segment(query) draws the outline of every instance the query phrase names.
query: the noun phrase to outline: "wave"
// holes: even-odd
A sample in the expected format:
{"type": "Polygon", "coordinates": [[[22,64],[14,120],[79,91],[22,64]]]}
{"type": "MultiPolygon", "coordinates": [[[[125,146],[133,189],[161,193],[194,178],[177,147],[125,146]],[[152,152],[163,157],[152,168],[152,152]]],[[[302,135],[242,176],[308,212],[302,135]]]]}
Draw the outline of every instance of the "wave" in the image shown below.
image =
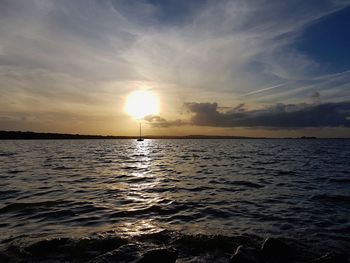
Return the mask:
{"type": "Polygon", "coordinates": [[[175,203],[170,204],[165,206],[153,205],[146,208],[139,209],[135,210],[127,210],[115,212],[111,214],[110,213],[110,218],[125,217],[132,217],[140,215],[146,215],[148,216],[153,214],[160,215],[173,215],[177,213],[185,210],[189,208],[189,206],[185,204],[175,203]]]}
{"type": "Polygon", "coordinates": [[[40,202],[20,203],[13,203],[3,206],[5,207],[0,208],[0,213],[5,213],[23,210],[26,210],[35,209],[39,207],[47,207],[59,205],[63,204],[70,203],[70,201],[60,200],[57,200],[53,201],[46,201],[40,202]]]}
{"type": "Polygon", "coordinates": [[[233,185],[244,186],[254,188],[263,188],[264,186],[260,184],[255,183],[248,181],[233,181],[229,183],[233,185]]]}
{"type": "Polygon", "coordinates": [[[333,203],[347,204],[350,204],[350,195],[338,195],[326,194],[323,194],[319,195],[315,195],[311,198],[317,200],[324,202],[333,203]]]}
{"type": "MultiPolygon", "coordinates": [[[[157,140],[135,147],[135,141],[76,141],[28,142],[0,145],[0,227],[1,231],[0,248],[3,240],[21,235],[34,236],[40,239],[72,235],[81,235],[113,228],[118,235],[133,235],[162,228],[175,230],[184,229],[194,231],[200,228],[207,236],[197,236],[173,233],[153,236],[154,243],[180,247],[197,252],[196,243],[199,249],[217,245],[222,251],[225,244],[231,248],[236,238],[208,236],[219,231],[227,236],[232,233],[273,234],[282,233],[286,236],[336,247],[342,247],[349,242],[348,217],[350,198],[348,192],[350,167],[348,160],[350,147],[347,141],[319,141],[323,149],[334,148],[334,156],[322,152],[314,153],[314,146],[296,141],[273,140],[225,141],[205,141],[157,140]],[[313,161],[309,164],[310,154],[313,161]]],[[[69,239],[56,244],[67,258],[53,261],[72,261],[76,244],[86,244],[80,239],[69,239]]],[[[103,256],[106,250],[95,252],[92,247],[84,262],[95,260],[95,256],[103,256]]],[[[200,262],[202,258],[187,251],[188,261],[200,262]]],[[[140,239],[124,240],[131,247],[132,242],[144,242],[140,239]]],[[[148,247],[153,241],[148,237],[144,237],[148,247]]],[[[27,251],[29,244],[19,246],[27,251]]],[[[224,263],[228,261],[226,255],[222,254],[224,263]]],[[[87,236],[89,240],[102,238],[87,236]]],[[[0,263],[13,260],[2,260],[0,255],[0,263]]],[[[25,239],[17,238],[20,243],[25,239]]],[[[119,248],[113,247],[109,252],[119,248]]]]}
{"type": "Polygon", "coordinates": [[[0,190],[0,199],[5,199],[9,197],[19,193],[19,191],[15,190],[0,190]]]}
{"type": "Polygon", "coordinates": [[[332,178],[328,179],[328,182],[332,183],[336,183],[343,184],[341,183],[350,184],[350,178],[332,178]]]}
{"type": "MultiPolygon", "coordinates": [[[[164,230],[154,233],[144,234],[131,237],[121,237],[112,232],[96,233],[86,237],[78,238],[72,238],[64,237],[40,240],[30,240],[19,245],[12,241],[0,253],[0,259],[4,262],[24,261],[25,262],[93,262],[135,262],[139,260],[147,254],[154,254],[159,258],[162,256],[163,252],[167,255],[176,255],[181,262],[227,262],[238,246],[244,246],[259,251],[263,240],[261,237],[253,235],[240,235],[236,236],[214,235],[192,234],[185,234],[173,231],[164,230]]],[[[298,241],[281,237],[280,240],[296,252],[296,257],[300,263],[309,262],[313,258],[319,256],[317,250],[313,250],[298,241]]],[[[339,254],[344,252],[336,252],[339,254]]]]}
{"type": "Polygon", "coordinates": [[[0,152],[0,157],[8,157],[16,155],[18,153],[12,152],[0,152]]]}

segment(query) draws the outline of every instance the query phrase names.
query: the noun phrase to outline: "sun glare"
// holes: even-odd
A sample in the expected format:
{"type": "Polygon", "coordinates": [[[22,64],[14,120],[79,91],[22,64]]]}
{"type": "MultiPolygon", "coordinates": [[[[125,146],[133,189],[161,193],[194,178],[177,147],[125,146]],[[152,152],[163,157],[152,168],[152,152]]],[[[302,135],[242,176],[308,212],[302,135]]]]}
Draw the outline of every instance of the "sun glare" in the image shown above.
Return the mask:
{"type": "Polygon", "coordinates": [[[141,119],[149,115],[157,115],[159,114],[160,106],[159,99],[157,95],[150,91],[141,90],[139,91],[135,91],[130,94],[127,99],[125,107],[125,110],[128,114],[137,119],[141,119]]]}

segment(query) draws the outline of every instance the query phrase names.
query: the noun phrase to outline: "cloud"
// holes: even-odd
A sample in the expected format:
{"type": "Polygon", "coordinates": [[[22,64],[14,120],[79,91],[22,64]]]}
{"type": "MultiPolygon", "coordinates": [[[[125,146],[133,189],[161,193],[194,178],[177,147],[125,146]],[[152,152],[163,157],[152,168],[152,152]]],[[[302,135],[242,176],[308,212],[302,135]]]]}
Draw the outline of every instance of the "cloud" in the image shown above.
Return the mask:
{"type": "Polygon", "coordinates": [[[178,119],[179,120],[168,121],[165,119],[159,116],[155,115],[149,115],[145,117],[144,116],[144,120],[148,122],[152,127],[161,128],[166,128],[176,126],[181,126],[189,124],[186,121],[178,119]]]}
{"type": "MultiPolygon", "coordinates": [[[[221,105],[232,105],[244,97],[246,105],[264,103],[298,103],[316,91],[321,92],[323,101],[350,100],[350,72],[330,74],[326,65],[322,65],[298,49],[295,43],[304,39],[303,34],[305,28],[348,6],[350,1],[323,0],[318,2],[299,0],[282,1],[276,0],[266,1],[256,0],[240,1],[192,1],[162,1],[66,0],[12,0],[0,2],[0,81],[1,85],[0,114],[8,112],[19,115],[28,112],[37,112],[55,114],[69,110],[69,114],[80,116],[114,114],[123,123],[125,116],[120,118],[124,99],[130,91],[145,86],[160,94],[166,109],[161,111],[169,113],[165,118],[151,121],[154,126],[168,127],[172,125],[184,125],[187,121],[169,122],[169,116],[177,115],[184,101],[216,101],[221,105]]],[[[48,115],[42,114],[39,122],[46,123],[48,115]]],[[[224,114],[225,108],[217,107],[218,114],[224,114]]],[[[245,113],[243,105],[238,111],[245,113]]],[[[100,124],[90,122],[93,127],[100,124]]]]}
{"type": "Polygon", "coordinates": [[[316,91],[316,92],[313,93],[310,97],[314,99],[319,99],[321,95],[320,94],[320,93],[316,91]]]}
{"type": "MultiPolygon", "coordinates": [[[[270,128],[293,129],[298,128],[321,127],[350,127],[350,102],[329,103],[317,104],[277,104],[266,108],[255,110],[243,110],[243,105],[241,104],[225,112],[218,112],[218,103],[197,103],[193,102],[184,104],[192,116],[189,122],[182,121],[178,121],[181,125],[186,124],[200,126],[225,127],[250,127],[262,128],[260,127],[270,128]]],[[[161,123],[171,126],[178,125],[173,122],[168,122],[163,119],[161,123]]]]}

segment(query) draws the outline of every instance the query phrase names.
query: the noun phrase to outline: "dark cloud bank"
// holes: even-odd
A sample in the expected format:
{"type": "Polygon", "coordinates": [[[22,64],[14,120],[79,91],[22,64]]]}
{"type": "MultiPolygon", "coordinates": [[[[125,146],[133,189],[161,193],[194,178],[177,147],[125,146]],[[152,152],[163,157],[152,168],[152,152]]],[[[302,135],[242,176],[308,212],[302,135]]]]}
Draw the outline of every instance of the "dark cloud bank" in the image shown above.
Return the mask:
{"type": "Polygon", "coordinates": [[[225,112],[220,108],[217,103],[185,103],[185,107],[192,116],[189,121],[180,120],[168,121],[158,116],[149,116],[144,119],[149,122],[155,127],[166,127],[186,125],[208,126],[217,127],[257,127],[291,129],[296,128],[319,127],[350,127],[350,101],[348,102],[327,103],[317,104],[278,104],[263,109],[255,110],[246,110],[243,103],[237,106],[229,109],[225,108],[225,112]]]}

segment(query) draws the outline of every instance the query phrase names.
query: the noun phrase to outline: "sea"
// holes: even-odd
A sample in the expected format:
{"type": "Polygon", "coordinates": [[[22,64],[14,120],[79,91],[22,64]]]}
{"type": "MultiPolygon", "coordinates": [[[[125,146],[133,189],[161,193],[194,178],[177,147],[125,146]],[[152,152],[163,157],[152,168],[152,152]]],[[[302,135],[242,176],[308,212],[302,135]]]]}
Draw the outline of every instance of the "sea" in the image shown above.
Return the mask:
{"type": "Polygon", "coordinates": [[[16,140],[0,141],[0,262],[130,262],[145,251],[157,248],[172,248],[178,252],[177,262],[227,262],[238,245],[259,247],[266,237],[276,237],[295,247],[305,257],[317,257],[329,252],[342,253],[349,256],[350,246],[350,140],[344,139],[147,139],[142,142],[123,140],[16,140]]]}

